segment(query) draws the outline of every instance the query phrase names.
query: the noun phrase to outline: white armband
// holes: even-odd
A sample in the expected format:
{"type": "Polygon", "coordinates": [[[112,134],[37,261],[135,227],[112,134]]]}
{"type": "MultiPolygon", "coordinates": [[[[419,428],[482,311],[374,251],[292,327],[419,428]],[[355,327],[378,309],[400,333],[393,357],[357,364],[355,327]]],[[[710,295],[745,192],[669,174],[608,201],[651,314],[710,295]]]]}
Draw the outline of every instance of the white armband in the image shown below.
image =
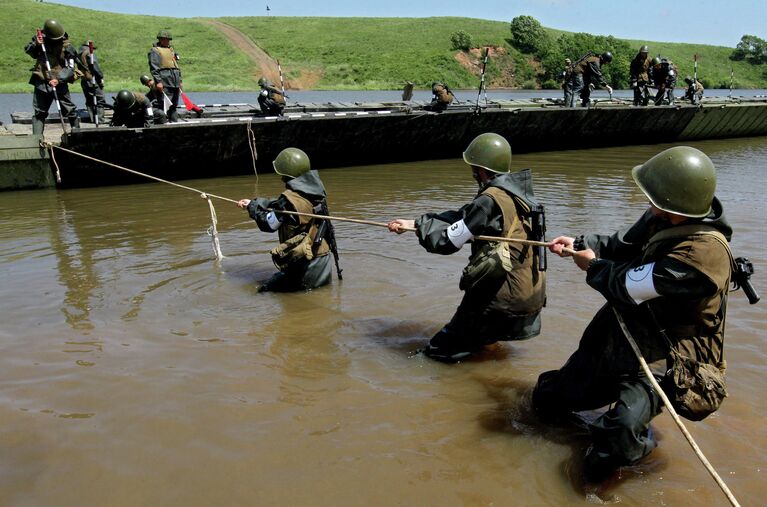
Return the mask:
{"type": "Polygon", "coordinates": [[[660,296],[655,289],[653,279],[654,262],[640,266],[628,271],[625,278],[625,285],[629,296],[633,299],[636,304],[640,304],[643,302],[660,296]]]}
{"type": "Polygon", "coordinates": [[[460,249],[465,243],[473,238],[473,235],[469,229],[465,224],[463,219],[454,223],[447,228],[447,236],[450,241],[456,248],[460,249]]]}
{"type": "Polygon", "coordinates": [[[281,225],[281,219],[277,217],[276,213],[274,211],[270,211],[266,216],[266,221],[269,226],[273,231],[278,229],[281,225]]]}
{"type": "Polygon", "coordinates": [[[148,117],[153,117],[153,111],[152,107],[147,107],[146,110],[148,117]]]}

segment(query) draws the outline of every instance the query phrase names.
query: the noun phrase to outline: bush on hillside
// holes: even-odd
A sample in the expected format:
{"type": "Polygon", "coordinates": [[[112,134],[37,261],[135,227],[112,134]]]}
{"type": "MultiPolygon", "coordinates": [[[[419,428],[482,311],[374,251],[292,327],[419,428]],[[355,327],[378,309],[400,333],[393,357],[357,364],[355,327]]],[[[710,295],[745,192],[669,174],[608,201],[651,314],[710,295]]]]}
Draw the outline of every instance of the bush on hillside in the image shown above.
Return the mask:
{"type": "Polygon", "coordinates": [[[731,55],[730,58],[737,61],[746,60],[753,64],[758,64],[767,63],[767,41],[756,36],[752,35],[743,35],[740,41],[731,55]]]}
{"type": "Polygon", "coordinates": [[[452,45],[452,50],[459,50],[466,51],[473,47],[474,43],[471,35],[463,30],[459,30],[452,33],[450,37],[452,45]]]}
{"type": "Polygon", "coordinates": [[[551,43],[549,35],[538,21],[532,16],[523,15],[513,18],[510,24],[511,36],[511,42],[516,48],[525,53],[537,54],[551,43]]]}

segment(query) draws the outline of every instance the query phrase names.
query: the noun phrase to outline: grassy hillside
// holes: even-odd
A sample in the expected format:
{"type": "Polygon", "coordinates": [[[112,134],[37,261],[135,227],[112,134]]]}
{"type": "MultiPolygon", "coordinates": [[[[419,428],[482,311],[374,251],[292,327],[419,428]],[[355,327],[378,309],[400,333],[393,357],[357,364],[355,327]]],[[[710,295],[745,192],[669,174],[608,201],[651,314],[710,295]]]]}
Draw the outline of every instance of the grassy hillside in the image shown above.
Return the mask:
{"type": "MultiPolygon", "coordinates": [[[[173,46],[180,55],[185,88],[197,90],[231,90],[252,89],[256,86],[249,73],[241,71],[250,65],[246,57],[233,49],[229,42],[215,30],[197,21],[175,18],[115,14],[27,0],[0,0],[0,46],[4,55],[0,62],[0,92],[26,92],[32,89],[27,83],[30,75],[29,70],[35,61],[22,50],[46,19],[53,18],[59,21],[67,31],[73,44],[77,45],[90,38],[97,44],[97,55],[104,71],[107,88],[113,91],[123,88],[140,89],[139,76],[148,72],[147,54],[160,28],[172,29],[173,46]]],[[[79,84],[75,83],[75,89],[79,90],[79,84]]]]}
{"type": "MultiPolygon", "coordinates": [[[[471,58],[451,49],[450,34],[463,29],[473,37],[475,45],[492,45],[501,48],[500,54],[488,65],[488,78],[496,85],[534,88],[538,65],[530,56],[521,54],[509,45],[509,23],[465,18],[337,18],[240,17],[220,19],[242,31],[273,57],[279,59],[288,78],[304,82],[317,89],[398,89],[406,79],[426,88],[433,80],[443,80],[455,88],[477,86],[477,78],[469,70],[471,58]]],[[[106,75],[107,87],[111,92],[123,87],[139,89],[138,76],[148,71],[146,55],[159,29],[170,28],[174,35],[173,45],[180,55],[186,89],[200,91],[251,90],[255,88],[252,63],[215,29],[196,19],[114,14],[28,0],[0,0],[0,44],[5,56],[0,62],[0,92],[29,92],[29,69],[33,61],[22,50],[46,18],[55,18],[63,24],[75,45],[89,38],[96,40],[100,61],[106,75]]],[[[692,72],[692,54],[700,54],[699,75],[710,86],[729,86],[730,66],[735,67],[735,87],[767,88],[766,67],[728,60],[733,48],[647,41],[627,41],[634,49],[647,42],[653,54],[668,56],[679,65],[682,76],[692,72]]]]}
{"type": "Polygon", "coordinates": [[[445,81],[455,88],[477,85],[477,79],[455,59],[455,51],[451,50],[450,37],[452,32],[462,29],[473,35],[475,44],[507,45],[504,39],[509,36],[508,24],[494,21],[461,18],[318,18],[266,17],[220,18],[245,33],[273,57],[280,59],[283,69],[295,76],[303,72],[315,72],[321,75],[316,88],[349,89],[381,89],[400,88],[405,80],[410,80],[423,87],[435,80],[445,81]]]}

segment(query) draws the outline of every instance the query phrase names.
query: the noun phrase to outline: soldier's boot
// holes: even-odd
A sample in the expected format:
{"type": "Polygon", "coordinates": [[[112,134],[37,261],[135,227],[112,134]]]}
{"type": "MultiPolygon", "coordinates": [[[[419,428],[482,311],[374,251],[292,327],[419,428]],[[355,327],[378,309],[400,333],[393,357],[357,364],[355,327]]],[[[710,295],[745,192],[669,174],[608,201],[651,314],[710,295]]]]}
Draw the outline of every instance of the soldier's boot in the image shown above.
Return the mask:
{"type": "Polygon", "coordinates": [[[81,122],[79,116],[77,116],[69,118],[69,121],[71,128],[78,128],[78,130],[81,126],[81,122]]]}
{"type": "Polygon", "coordinates": [[[32,133],[35,135],[42,135],[44,131],[45,124],[45,120],[40,118],[36,116],[33,116],[32,121],[32,133]]]}
{"type": "Polygon", "coordinates": [[[99,124],[104,124],[105,122],[105,112],[104,107],[97,107],[96,112],[99,122],[99,124]]]}

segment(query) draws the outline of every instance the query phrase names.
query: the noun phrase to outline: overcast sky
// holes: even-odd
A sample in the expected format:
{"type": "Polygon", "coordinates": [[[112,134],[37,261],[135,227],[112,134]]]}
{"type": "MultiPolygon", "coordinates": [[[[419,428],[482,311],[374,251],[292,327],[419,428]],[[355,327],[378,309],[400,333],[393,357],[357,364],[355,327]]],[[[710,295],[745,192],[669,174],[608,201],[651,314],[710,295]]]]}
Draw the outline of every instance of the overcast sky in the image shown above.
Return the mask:
{"type": "Polygon", "coordinates": [[[362,0],[182,0],[55,0],[56,3],[115,12],[188,17],[199,16],[262,16],[267,14],[266,7],[270,8],[269,15],[282,16],[348,16],[405,17],[456,16],[509,21],[516,16],[524,14],[533,16],[545,26],[570,31],[614,36],[630,39],[711,44],[734,47],[744,34],[755,35],[767,40],[767,0],[645,0],[641,1],[615,0],[489,0],[481,1],[455,0],[387,0],[370,2],[362,0]]]}

